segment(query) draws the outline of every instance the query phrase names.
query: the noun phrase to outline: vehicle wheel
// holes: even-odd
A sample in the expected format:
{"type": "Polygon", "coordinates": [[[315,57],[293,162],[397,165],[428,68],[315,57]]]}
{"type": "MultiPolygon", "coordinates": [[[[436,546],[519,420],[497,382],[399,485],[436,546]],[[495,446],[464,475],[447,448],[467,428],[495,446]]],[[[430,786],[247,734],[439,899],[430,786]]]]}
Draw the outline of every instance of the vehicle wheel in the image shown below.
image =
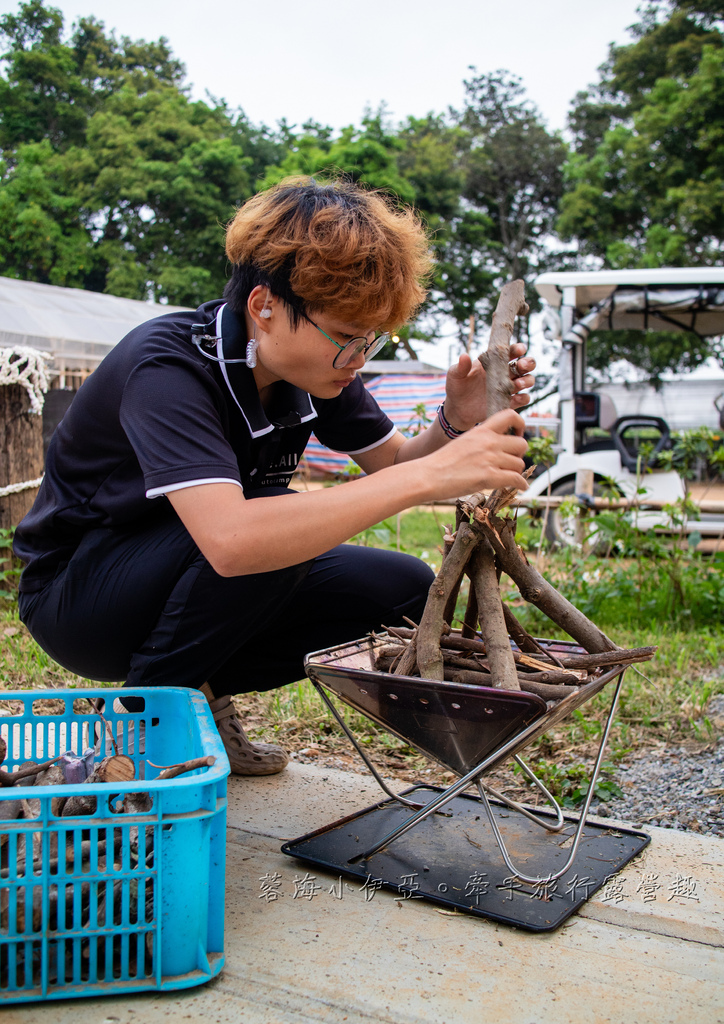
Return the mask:
{"type": "MultiPolygon", "coordinates": [[[[550,546],[559,548],[574,547],[579,545],[576,526],[579,514],[577,510],[566,514],[561,508],[550,508],[545,533],[545,537],[550,546]]],[[[594,525],[589,524],[586,540],[586,549],[588,553],[604,554],[608,546],[607,542],[601,538],[597,539],[596,534],[594,516],[594,525]]],[[[569,497],[575,495],[575,480],[569,480],[552,487],[551,496],[556,497],[569,497]]],[[[594,496],[602,496],[603,490],[599,484],[594,483],[594,496]]]]}

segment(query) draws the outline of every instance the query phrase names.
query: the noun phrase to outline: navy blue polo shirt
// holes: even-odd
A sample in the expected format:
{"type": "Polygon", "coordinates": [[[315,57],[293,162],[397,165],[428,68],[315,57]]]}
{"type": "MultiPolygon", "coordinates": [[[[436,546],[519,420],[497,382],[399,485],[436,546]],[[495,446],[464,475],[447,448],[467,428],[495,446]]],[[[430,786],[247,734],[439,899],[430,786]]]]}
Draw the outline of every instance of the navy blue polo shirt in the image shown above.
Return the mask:
{"type": "Polygon", "coordinates": [[[251,370],[243,363],[216,362],[192,343],[191,326],[203,322],[216,337],[210,351],[220,359],[243,359],[247,340],[243,322],[222,301],[206,303],[195,312],[167,314],[137,327],[112,349],[78,392],[50,442],[43,481],[33,507],[16,530],[14,551],[27,565],[20,582],[21,591],[38,591],[68,561],[83,535],[94,528],[141,526],[155,516],[169,515],[170,506],[164,495],[172,490],[201,483],[227,481],[240,485],[247,494],[288,486],[313,430],[323,445],[352,456],[377,447],[396,432],[392,423],[365,389],[359,376],[334,399],[318,399],[283,381],[275,385],[271,407],[263,410],[251,370]]]}

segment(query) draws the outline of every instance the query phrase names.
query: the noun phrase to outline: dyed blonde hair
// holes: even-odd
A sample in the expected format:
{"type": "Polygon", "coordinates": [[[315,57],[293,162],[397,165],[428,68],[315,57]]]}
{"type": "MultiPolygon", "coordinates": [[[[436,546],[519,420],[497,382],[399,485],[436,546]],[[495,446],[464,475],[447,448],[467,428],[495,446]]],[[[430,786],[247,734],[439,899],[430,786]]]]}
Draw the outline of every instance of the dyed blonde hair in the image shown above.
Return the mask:
{"type": "Polygon", "coordinates": [[[412,210],[396,208],[387,196],[343,180],[320,183],[309,177],[292,177],[251,198],[239,210],[226,231],[226,253],[234,268],[225,296],[234,310],[241,313],[251,290],[259,283],[286,302],[294,327],[309,312],[326,312],[340,320],[390,331],[408,321],[426,298],[426,283],[432,268],[430,246],[421,223],[412,210]]]}

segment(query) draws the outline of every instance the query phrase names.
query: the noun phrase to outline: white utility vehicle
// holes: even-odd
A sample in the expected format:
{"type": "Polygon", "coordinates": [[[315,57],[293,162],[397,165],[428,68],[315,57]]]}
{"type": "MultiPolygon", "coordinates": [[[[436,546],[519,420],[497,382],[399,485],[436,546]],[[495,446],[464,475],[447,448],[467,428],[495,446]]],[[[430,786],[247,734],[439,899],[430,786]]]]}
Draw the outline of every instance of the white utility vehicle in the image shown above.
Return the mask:
{"type": "MultiPolygon", "coordinates": [[[[617,416],[610,399],[586,388],[586,341],[592,330],[641,329],[643,346],[646,342],[645,331],[692,331],[705,336],[724,335],[724,268],[664,268],[656,270],[632,270],[546,273],[536,278],[535,287],[545,301],[544,328],[547,338],[561,341],[558,375],[560,433],[554,466],[532,479],[526,497],[546,496],[550,484],[552,496],[573,495],[578,470],[594,471],[594,493],[599,492],[605,477],[614,481],[623,496],[634,497],[637,489],[637,463],[641,441],[653,442],[655,454],[670,445],[670,431],[663,418],[640,415],[617,416]]],[[[672,503],[685,494],[683,482],[677,472],[652,469],[641,481],[651,504],[672,503]]],[[[548,530],[549,540],[562,544],[574,542],[570,517],[551,509],[548,530]]],[[[721,537],[724,532],[724,515],[702,513],[700,520],[691,521],[686,528],[705,537],[721,537]]],[[[642,510],[636,520],[642,529],[663,528],[669,521],[664,512],[642,510]]]]}

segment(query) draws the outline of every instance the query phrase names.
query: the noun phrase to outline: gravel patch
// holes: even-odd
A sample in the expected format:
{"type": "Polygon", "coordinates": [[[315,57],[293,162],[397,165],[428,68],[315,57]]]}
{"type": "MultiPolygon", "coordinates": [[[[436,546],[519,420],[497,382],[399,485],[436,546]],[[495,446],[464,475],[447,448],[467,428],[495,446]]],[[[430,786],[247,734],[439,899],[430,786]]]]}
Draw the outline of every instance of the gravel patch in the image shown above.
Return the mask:
{"type": "MultiPolygon", "coordinates": [[[[637,826],[657,826],[724,838],[724,694],[711,698],[706,710],[706,718],[719,738],[704,748],[679,745],[649,748],[624,758],[617,766],[613,778],[623,792],[622,796],[605,802],[593,800],[591,814],[600,818],[612,818],[637,826]]],[[[388,754],[381,756],[378,750],[372,758],[384,775],[409,784],[425,781],[437,785],[448,785],[455,777],[429,761],[426,767],[406,765],[388,754]]],[[[295,761],[366,774],[367,770],[351,749],[341,742],[335,750],[315,746],[302,748],[291,755],[295,761]]],[[[507,763],[488,776],[489,782],[512,797],[527,803],[538,803],[537,795],[507,763]]],[[[590,770],[594,753],[592,749],[587,756],[580,759],[590,770]]]]}
{"type": "Polygon", "coordinates": [[[682,747],[667,748],[663,751],[654,749],[623,762],[616,770],[615,780],[623,791],[623,797],[592,805],[592,813],[598,816],[615,818],[637,825],[647,825],[724,837],[724,737],[715,746],[699,752],[693,752],[682,747]]]}

